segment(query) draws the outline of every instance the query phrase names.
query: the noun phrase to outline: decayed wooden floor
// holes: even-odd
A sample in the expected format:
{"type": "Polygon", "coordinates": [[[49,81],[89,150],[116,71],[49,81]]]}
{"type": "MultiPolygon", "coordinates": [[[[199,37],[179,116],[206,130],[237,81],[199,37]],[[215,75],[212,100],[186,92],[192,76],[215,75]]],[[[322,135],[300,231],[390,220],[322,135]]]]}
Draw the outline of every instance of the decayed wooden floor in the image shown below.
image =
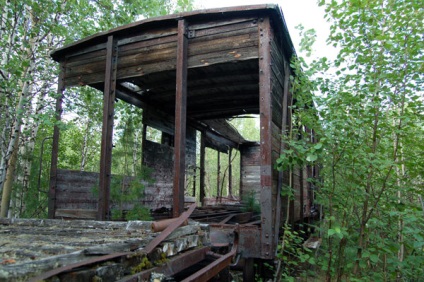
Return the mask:
{"type": "MultiPolygon", "coordinates": [[[[0,281],[25,281],[29,278],[55,268],[86,260],[93,257],[122,252],[127,252],[141,249],[160,233],[151,232],[152,221],[109,222],[78,220],[69,221],[48,219],[44,220],[34,219],[0,219],[0,281]]],[[[181,251],[203,244],[208,237],[199,224],[192,222],[192,224],[178,228],[163,242],[158,246],[157,251],[169,257],[181,251]]],[[[127,274],[131,271],[122,267],[122,275],[127,274]]]]}

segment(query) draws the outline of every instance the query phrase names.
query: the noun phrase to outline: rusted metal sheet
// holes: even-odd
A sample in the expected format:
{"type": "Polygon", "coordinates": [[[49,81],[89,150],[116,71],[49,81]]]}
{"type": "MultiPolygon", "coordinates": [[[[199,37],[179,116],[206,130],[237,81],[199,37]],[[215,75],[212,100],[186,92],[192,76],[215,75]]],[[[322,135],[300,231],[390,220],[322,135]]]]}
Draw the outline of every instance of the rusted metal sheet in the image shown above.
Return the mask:
{"type": "MultiPolygon", "coordinates": [[[[167,228],[170,225],[175,222],[179,218],[173,218],[169,219],[166,219],[152,222],[151,229],[154,232],[160,232],[167,228]]],[[[180,225],[183,226],[188,224],[187,220],[180,225]]]]}
{"type": "Polygon", "coordinates": [[[98,214],[96,219],[100,220],[105,220],[109,218],[110,195],[111,170],[112,160],[112,146],[114,110],[117,66],[117,55],[118,53],[116,41],[113,36],[109,36],[107,43],[106,65],[105,76],[103,106],[103,123],[101,149],[100,164],[99,187],[98,214]]]}
{"type": "Polygon", "coordinates": [[[174,161],[173,211],[173,216],[177,217],[182,213],[184,206],[185,168],[185,154],[186,130],[187,122],[186,124],[187,112],[186,113],[187,105],[187,49],[188,45],[187,34],[187,24],[185,20],[178,20],[178,35],[176,75],[176,87],[175,110],[174,161]]]}
{"type": "Polygon", "coordinates": [[[261,231],[259,227],[255,225],[250,225],[246,224],[241,226],[240,225],[239,233],[240,231],[239,238],[239,247],[241,254],[243,258],[261,258],[261,231]]]}
{"type": "MultiPolygon", "coordinates": [[[[54,218],[56,206],[56,199],[57,177],[58,156],[59,148],[59,140],[60,134],[59,127],[55,123],[53,135],[52,154],[51,158],[50,179],[49,195],[48,208],[48,218],[54,218]]],[[[65,88],[65,83],[64,79],[66,72],[65,62],[60,62],[60,71],[58,81],[58,88],[57,90],[58,96],[56,99],[56,121],[60,121],[63,109],[62,108],[63,97],[63,92],[65,88]]]]}

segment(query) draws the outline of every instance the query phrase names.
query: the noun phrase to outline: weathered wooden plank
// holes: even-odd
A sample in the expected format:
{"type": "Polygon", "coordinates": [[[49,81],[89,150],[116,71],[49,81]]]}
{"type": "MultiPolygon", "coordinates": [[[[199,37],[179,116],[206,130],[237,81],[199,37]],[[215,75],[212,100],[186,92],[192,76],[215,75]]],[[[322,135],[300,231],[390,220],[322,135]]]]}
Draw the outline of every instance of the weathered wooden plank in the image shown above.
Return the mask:
{"type": "Polygon", "coordinates": [[[111,176],[112,154],[112,148],[114,109],[116,84],[117,62],[117,54],[118,52],[116,42],[113,36],[108,36],[107,49],[104,90],[103,105],[103,116],[102,137],[100,162],[99,185],[98,208],[97,220],[106,220],[108,217],[110,205],[110,190],[111,176]]]}
{"type": "Polygon", "coordinates": [[[257,30],[256,28],[250,28],[242,30],[235,31],[223,34],[218,34],[205,37],[197,38],[190,39],[190,45],[188,55],[191,56],[210,53],[218,51],[223,52],[227,50],[234,51],[244,47],[258,46],[258,36],[253,32],[257,30]]]}
{"type": "Polygon", "coordinates": [[[244,142],[245,140],[238,132],[234,127],[230,126],[226,120],[224,119],[216,119],[212,120],[207,120],[203,122],[214,129],[219,133],[230,140],[236,143],[240,144],[244,142]]]}
{"type": "Polygon", "coordinates": [[[94,219],[96,218],[97,210],[95,209],[58,209],[60,208],[56,209],[55,217],[58,218],[69,218],[88,219],[94,219]]]}
{"type": "Polygon", "coordinates": [[[220,27],[228,25],[234,25],[239,23],[248,22],[252,22],[258,18],[256,17],[238,17],[236,18],[231,18],[225,19],[213,20],[198,22],[191,23],[189,26],[189,30],[196,30],[208,29],[216,27],[220,27]]]}
{"type": "Polygon", "coordinates": [[[199,29],[193,28],[193,26],[190,26],[189,29],[190,38],[199,38],[212,35],[225,33],[251,28],[257,26],[257,21],[253,19],[249,20],[239,22],[222,25],[218,24],[214,26],[209,26],[199,29]]]}
{"type": "MultiPolygon", "coordinates": [[[[94,266],[94,273],[104,279],[112,279],[129,272],[131,267],[135,266],[131,257],[125,257],[124,254],[133,255],[132,251],[144,249],[154,238],[149,227],[152,222],[140,222],[136,221],[124,222],[103,222],[87,220],[79,220],[67,221],[61,220],[7,219],[0,219],[0,233],[4,235],[0,236],[0,253],[6,254],[8,258],[15,254],[16,263],[2,266],[0,273],[0,281],[31,281],[36,276],[54,269],[75,264],[78,268],[72,269],[68,276],[61,276],[61,279],[73,279],[85,277],[84,281],[91,278],[85,273],[88,268],[92,269],[92,265],[84,265],[85,262],[97,260],[97,266],[94,266]],[[112,263],[104,259],[105,254],[114,257],[122,257],[119,261],[112,263]],[[102,258],[106,263],[102,263],[97,258],[102,258]]],[[[177,229],[169,235],[166,241],[159,244],[157,250],[159,258],[165,248],[173,255],[185,250],[196,247],[200,244],[209,244],[208,228],[202,225],[194,224],[177,229]]],[[[64,268],[55,273],[63,272],[64,268]]]]}
{"type": "Polygon", "coordinates": [[[252,192],[255,194],[255,199],[260,202],[261,179],[260,177],[261,173],[260,158],[260,146],[258,145],[256,146],[243,146],[240,148],[241,158],[241,177],[240,181],[241,189],[241,195],[242,199],[247,195],[252,192]]]}
{"type": "Polygon", "coordinates": [[[96,51],[76,56],[70,58],[67,64],[67,68],[70,68],[84,64],[91,63],[93,63],[101,61],[105,61],[106,53],[106,49],[102,49],[96,51]]]}
{"type": "MultiPolygon", "coordinates": [[[[219,101],[223,102],[221,106],[226,106],[225,102],[233,101],[233,104],[240,104],[239,99],[246,99],[248,96],[256,98],[256,104],[258,104],[257,98],[258,86],[257,80],[253,79],[237,80],[238,79],[231,80],[232,76],[228,76],[229,82],[223,79],[211,80],[204,80],[204,85],[197,82],[189,85],[189,106],[194,107],[204,105],[206,99],[209,100],[219,101]],[[230,95],[216,95],[224,92],[232,94],[230,95]]],[[[160,95],[156,101],[168,99],[172,99],[175,94],[169,86],[159,89],[155,89],[156,93],[160,93],[160,95]]],[[[247,73],[248,79],[250,77],[247,73]]],[[[150,97],[153,99],[156,97],[150,97]]]]}
{"type": "Polygon", "coordinates": [[[84,60],[81,64],[67,68],[67,79],[71,79],[74,77],[82,75],[98,73],[104,73],[106,65],[105,56],[101,56],[103,57],[96,58],[94,62],[89,61],[91,60],[86,61],[84,60]]]}
{"type": "Polygon", "coordinates": [[[176,87],[175,110],[175,124],[174,147],[174,166],[173,209],[173,216],[177,217],[182,214],[184,207],[184,194],[185,164],[186,151],[185,148],[186,144],[187,110],[187,57],[188,41],[186,31],[187,33],[187,24],[185,20],[178,20],[178,43],[177,54],[176,77],[176,87]]]}
{"type": "Polygon", "coordinates": [[[146,48],[134,50],[131,54],[120,54],[121,56],[118,63],[118,68],[124,68],[135,65],[141,65],[146,64],[157,63],[167,61],[176,58],[176,42],[172,42],[170,43],[157,45],[151,48],[146,48]]]}
{"type": "Polygon", "coordinates": [[[277,126],[281,128],[282,122],[282,111],[283,111],[281,102],[282,98],[283,90],[279,84],[280,83],[275,83],[275,81],[273,78],[272,83],[272,122],[276,124],[277,126]]]}
{"type": "Polygon", "coordinates": [[[72,57],[78,56],[89,53],[97,51],[102,49],[106,50],[106,46],[107,44],[108,43],[104,42],[102,43],[101,43],[84,48],[79,50],[75,52],[71,52],[66,54],[65,57],[67,59],[72,59],[72,57]]]}
{"type": "Polygon", "coordinates": [[[274,211],[276,202],[272,195],[272,190],[277,188],[272,186],[272,180],[273,168],[271,150],[272,152],[272,137],[271,132],[272,128],[272,114],[271,105],[272,101],[271,92],[271,49],[270,45],[273,38],[273,33],[271,27],[269,18],[265,18],[259,22],[260,45],[259,46],[260,90],[260,123],[261,157],[261,199],[260,197],[262,226],[261,239],[261,257],[266,258],[272,258],[274,255],[274,233],[275,216],[274,211]]]}
{"type": "Polygon", "coordinates": [[[189,68],[203,67],[206,66],[222,63],[234,62],[250,60],[258,58],[258,54],[256,45],[251,47],[248,47],[236,49],[228,49],[225,51],[218,51],[216,52],[197,55],[190,56],[188,61],[189,63],[189,68]]]}
{"type": "Polygon", "coordinates": [[[152,29],[143,29],[141,33],[137,34],[138,33],[131,33],[131,37],[126,37],[119,40],[118,41],[118,46],[124,50],[131,49],[130,45],[137,42],[144,41],[152,41],[156,39],[160,40],[162,38],[171,36],[177,34],[177,29],[174,25],[169,27],[164,27],[152,29]]]}

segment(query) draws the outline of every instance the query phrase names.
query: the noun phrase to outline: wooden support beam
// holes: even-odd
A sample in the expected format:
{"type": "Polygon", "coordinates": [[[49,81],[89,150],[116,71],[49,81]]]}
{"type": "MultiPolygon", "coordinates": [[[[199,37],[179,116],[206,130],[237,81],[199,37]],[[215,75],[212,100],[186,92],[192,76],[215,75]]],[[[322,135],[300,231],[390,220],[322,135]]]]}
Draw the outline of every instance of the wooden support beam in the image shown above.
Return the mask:
{"type": "Polygon", "coordinates": [[[232,194],[232,148],[229,149],[228,160],[228,193],[230,197],[232,194]]]}
{"type": "Polygon", "coordinates": [[[222,192],[220,188],[220,177],[221,179],[220,170],[220,151],[217,151],[217,180],[216,178],[217,184],[217,197],[221,197],[222,196],[222,192]]]}
{"type": "Polygon", "coordinates": [[[58,85],[56,103],[56,123],[54,127],[52,147],[51,165],[50,172],[50,184],[49,188],[48,211],[48,218],[52,219],[55,215],[56,207],[56,198],[57,176],[58,155],[59,147],[60,131],[57,123],[60,122],[62,113],[63,112],[62,105],[63,100],[64,96],[65,85],[64,76],[65,78],[66,63],[61,61],[60,66],[60,71],[58,81],[58,85]]]}
{"type": "Polygon", "coordinates": [[[272,90],[271,83],[271,40],[273,40],[273,35],[269,17],[259,19],[258,29],[259,35],[259,85],[260,107],[260,153],[261,157],[260,162],[260,173],[261,193],[260,197],[261,207],[261,219],[262,223],[261,227],[261,257],[265,259],[269,259],[274,257],[274,231],[275,199],[273,195],[272,173],[273,169],[272,158],[271,152],[272,152],[272,101],[271,94],[272,90]]]}
{"type": "Polygon", "coordinates": [[[102,131],[101,154],[100,164],[99,187],[98,209],[97,216],[97,220],[109,220],[110,191],[111,174],[112,152],[113,122],[114,118],[114,107],[116,92],[117,55],[118,54],[116,42],[112,35],[108,37],[107,46],[105,78],[103,102],[103,124],[102,131]]]}
{"type": "MultiPolygon", "coordinates": [[[[282,207],[285,207],[282,201],[281,192],[283,185],[287,187],[290,186],[289,173],[287,170],[283,171],[279,171],[278,180],[277,195],[278,195],[276,207],[276,220],[275,239],[277,240],[276,244],[278,244],[279,229],[284,219],[287,219],[287,208],[282,210],[282,207]],[[286,218],[283,217],[284,213],[285,213],[286,218]]],[[[290,125],[287,124],[287,120],[288,112],[292,110],[288,108],[289,83],[290,73],[289,64],[284,58],[284,80],[283,93],[281,102],[282,106],[282,123],[281,121],[282,129],[282,137],[288,136],[288,130],[290,125]]],[[[285,140],[281,137],[280,148],[280,155],[286,149],[285,140]]],[[[287,195],[286,200],[287,207],[289,207],[290,203],[289,197],[287,195]]]]}
{"type": "Polygon", "coordinates": [[[187,122],[186,124],[187,104],[187,58],[188,40],[186,32],[187,30],[187,22],[182,18],[178,23],[178,37],[177,54],[176,77],[176,88],[175,111],[175,127],[174,166],[173,197],[173,217],[177,217],[184,211],[184,197],[185,175],[185,156],[186,130],[187,122]]]}
{"type": "Polygon", "coordinates": [[[205,197],[205,147],[206,149],[205,144],[206,135],[204,131],[201,132],[200,152],[200,179],[199,199],[203,206],[203,201],[205,197]]]}

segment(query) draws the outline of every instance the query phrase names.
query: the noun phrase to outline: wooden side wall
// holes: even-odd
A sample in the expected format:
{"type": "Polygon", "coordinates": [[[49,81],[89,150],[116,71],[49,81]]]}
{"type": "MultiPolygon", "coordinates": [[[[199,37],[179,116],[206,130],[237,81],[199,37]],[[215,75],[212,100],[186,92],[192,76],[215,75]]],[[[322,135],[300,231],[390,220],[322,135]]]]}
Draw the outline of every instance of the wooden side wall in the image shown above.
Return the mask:
{"type": "MultiPolygon", "coordinates": [[[[154,179],[154,183],[146,186],[145,197],[143,200],[144,205],[145,205],[152,209],[156,209],[162,207],[171,208],[173,203],[173,195],[174,159],[174,148],[166,144],[161,144],[146,140],[143,140],[144,144],[143,149],[143,165],[149,167],[152,171],[151,177],[154,179]]],[[[186,172],[190,171],[196,164],[196,130],[190,127],[187,127],[186,146],[186,172]]],[[[150,126],[169,134],[173,133],[173,124],[168,122],[167,120],[155,118],[145,112],[143,119],[150,126]]]]}
{"type": "Polygon", "coordinates": [[[260,145],[253,145],[251,146],[245,145],[240,147],[240,171],[241,175],[240,180],[240,194],[242,199],[251,193],[254,193],[256,199],[259,204],[260,200],[260,191],[261,187],[260,182],[260,145]]]}
{"type": "MultiPolygon", "coordinates": [[[[97,211],[98,197],[95,190],[98,185],[99,174],[95,172],[85,172],[59,169],[57,173],[56,203],[55,208],[55,217],[84,218],[89,218],[94,219],[97,211]]],[[[140,199],[140,203],[144,206],[150,209],[157,209],[162,207],[171,208],[172,204],[173,170],[173,147],[145,140],[143,156],[143,161],[145,165],[151,168],[151,176],[154,180],[153,184],[146,184],[144,199],[140,199]]],[[[186,157],[186,163],[187,167],[196,165],[196,131],[190,128],[187,132],[186,157]]],[[[132,203],[127,203],[125,206],[131,207],[132,203]]],[[[111,205],[113,205],[113,199],[111,199],[111,205]]]]}
{"type": "Polygon", "coordinates": [[[258,56],[257,49],[258,43],[257,22],[257,18],[237,18],[229,20],[223,20],[194,23],[189,25],[188,66],[190,68],[206,66],[213,64],[224,63],[231,61],[247,60],[257,58],[258,56]]]}
{"type": "MultiPolygon", "coordinates": [[[[291,128],[291,110],[289,107],[291,106],[291,102],[289,98],[289,80],[290,70],[288,67],[288,61],[284,56],[284,51],[282,45],[282,40],[279,34],[274,34],[274,38],[271,42],[271,67],[272,119],[272,163],[275,164],[281,153],[284,148],[282,135],[291,128]]],[[[280,172],[274,169],[272,181],[273,188],[273,197],[277,199],[276,204],[275,220],[276,230],[274,230],[276,236],[278,239],[278,228],[282,226],[287,215],[285,203],[287,203],[287,198],[281,197],[281,191],[284,185],[289,185],[289,172],[280,172]]]]}
{"type": "Polygon", "coordinates": [[[98,185],[99,174],[94,172],[85,172],[68,170],[58,169],[57,172],[56,204],[56,210],[87,209],[97,210],[97,205],[98,199],[95,195],[95,190],[98,185]]]}
{"type": "MultiPolygon", "coordinates": [[[[258,57],[257,49],[258,43],[257,18],[239,18],[228,20],[202,22],[189,24],[188,67],[192,68],[233,61],[247,60],[258,57]]],[[[175,21],[175,26],[147,29],[137,34],[133,34],[129,37],[120,37],[117,42],[118,54],[118,63],[117,80],[121,79],[142,76],[157,72],[175,70],[176,66],[177,34],[177,25],[175,21]]],[[[106,43],[100,43],[76,52],[66,57],[65,82],[66,87],[78,85],[96,84],[104,81],[104,75],[106,56],[106,43]]]]}
{"type": "Polygon", "coordinates": [[[166,207],[170,209],[172,205],[173,177],[173,168],[174,164],[173,159],[173,147],[166,145],[144,140],[143,153],[143,164],[151,169],[151,176],[154,182],[146,187],[145,192],[145,197],[143,200],[144,204],[150,203],[155,208],[166,207]]]}

